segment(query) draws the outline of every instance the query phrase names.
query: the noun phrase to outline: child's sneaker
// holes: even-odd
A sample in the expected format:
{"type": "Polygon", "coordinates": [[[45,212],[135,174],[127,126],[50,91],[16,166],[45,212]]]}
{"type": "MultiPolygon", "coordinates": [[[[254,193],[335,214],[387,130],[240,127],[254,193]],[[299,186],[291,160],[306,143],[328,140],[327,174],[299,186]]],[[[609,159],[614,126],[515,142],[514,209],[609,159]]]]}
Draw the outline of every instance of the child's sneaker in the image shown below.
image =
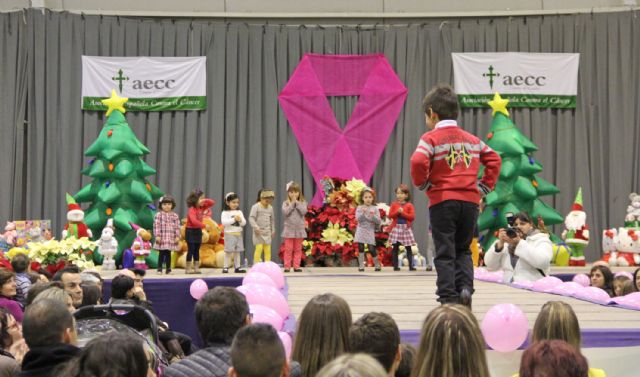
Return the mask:
{"type": "Polygon", "coordinates": [[[228,273],[228,268],[223,268],[222,273],[228,273]]]}
{"type": "Polygon", "coordinates": [[[234,272],[237,273],[244,273],[247,272],[243,269],[239,268],[235,268],[234,272]]]}

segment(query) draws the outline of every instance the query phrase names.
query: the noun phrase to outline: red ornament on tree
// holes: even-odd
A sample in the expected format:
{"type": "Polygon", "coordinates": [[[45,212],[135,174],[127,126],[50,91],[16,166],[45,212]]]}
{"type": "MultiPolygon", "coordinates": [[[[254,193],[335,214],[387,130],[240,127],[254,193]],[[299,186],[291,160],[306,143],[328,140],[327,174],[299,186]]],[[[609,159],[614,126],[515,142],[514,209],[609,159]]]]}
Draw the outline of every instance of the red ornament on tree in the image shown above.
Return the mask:
{"type": "Polygon", "coordinates": [[[113,135],[113,130],[109,130],[107,133],[107,136],[110,137],[113,135]]]}
{"type": "Polygon", "coordinates": [[[490,140],[492,139],[494,135],[493,132],[491,132],[487,134],[487,139],[490,140]]]}

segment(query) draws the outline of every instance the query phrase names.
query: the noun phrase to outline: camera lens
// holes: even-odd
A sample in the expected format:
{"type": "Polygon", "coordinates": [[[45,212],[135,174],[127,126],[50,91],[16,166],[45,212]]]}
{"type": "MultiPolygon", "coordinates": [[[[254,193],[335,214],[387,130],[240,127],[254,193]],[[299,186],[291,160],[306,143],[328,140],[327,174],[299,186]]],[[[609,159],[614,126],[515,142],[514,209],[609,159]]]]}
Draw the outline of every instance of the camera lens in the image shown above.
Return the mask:
{"type": "Polygon", "coordinates": [[[510,238],[516,238],[518,235],[517,230],[515,228],[511,227],[507,229],[506,230],[506,235],[510,238]]]}

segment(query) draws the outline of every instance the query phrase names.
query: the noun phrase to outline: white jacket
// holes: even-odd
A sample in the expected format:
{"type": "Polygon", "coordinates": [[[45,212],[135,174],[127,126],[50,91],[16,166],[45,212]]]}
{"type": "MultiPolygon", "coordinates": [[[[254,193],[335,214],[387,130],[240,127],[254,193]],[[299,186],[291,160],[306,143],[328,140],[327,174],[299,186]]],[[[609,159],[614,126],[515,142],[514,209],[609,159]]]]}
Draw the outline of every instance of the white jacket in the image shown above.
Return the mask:
{"type": "Polygon", "coordinates": [[[543,277],[538,269],[544,271],[545,275],[549,275],[550,271],[550,263],[553,255],[552,244],[548,234],[542,233],[536,233],[519,242],[514,253],[519,258],[514,269],[512,266],[509,251],[510,244],[505,243],[501,252],[496,252],[495,248],[497,241],[490,247],[484,257],[484,261],[488,269],[492,271],[503,269],[504,273],[503,281],[506,283],[521,281],[537,281],[543,277]]]}
{"type": "Polygon", "coordinates": [[[246,224],[246,220],[243,215],[243,213],[239,210],[224,210],[221,214],[221,222],[224,227],[225,233],[242,233],[243,228],[246,224]],[[238,215],[241,217],[241,221],[239,221],[239,226],[235,225],[232,225],[236,223],[235,216],[238,215]]]}

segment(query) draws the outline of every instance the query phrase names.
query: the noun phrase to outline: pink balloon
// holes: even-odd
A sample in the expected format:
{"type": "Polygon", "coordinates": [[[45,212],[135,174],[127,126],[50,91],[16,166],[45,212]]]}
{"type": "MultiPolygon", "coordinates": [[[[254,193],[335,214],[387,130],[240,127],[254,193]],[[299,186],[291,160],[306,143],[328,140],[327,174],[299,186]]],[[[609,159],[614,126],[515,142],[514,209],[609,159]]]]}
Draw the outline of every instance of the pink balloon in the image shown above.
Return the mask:
{"type": "Polygon", "coordinates": [[[640,305],[640,292],[636,292],[623,296],[614,298],[613,301],[620,304],[633,306],[631,305],[640,305]]]}
{"type": "Polygon", "coordinates": [[[249,305],[250,311],[253,316],[252,323],[264,323],[269,324],[275,328],[278,331],[282,329],[284,322],[283,318],[274,310],[268,307],[261,305],[249,305]]]}
{"type": "Polygon", "coordinates": [[[615,273],[614,277],[622,276],[626,276],[627,277],[631,280],[633,280],[633,276],[630,272],[626,271],[620,271],[615,273]]]}
{"type": "Polygon", "coordinates": [[[487,275],[488,271],[484,268],[480,267],[474,269],[474,278],[478,279],[482,277],[487,275]]]}
{"type": "Polygon", "coordinates": [[[596,303],[601,304],[606,304],[612,301],[608,293],[601,289],[596,287],[583,287],[582,290],[577,291],[574,295],[574,297],[596,303]]]}
{"type": "Polygon", "coordinates": [[[552,291],[552,289],[561,284],[562,284],[562,280],[556,277],[552,276],[547,276],[538,280],[533,283],[532,289],[537,292],[543,292],[548,293],[552,291]]]}
{"type": "Polygon", "coordinates": [[[290,359],[291,355],[292,345],[292,341],[291,337],[288,333],[280,331],[278,331],[278,335],[280,338],[284,347],[287,359],[290,359]]]}
{"type": "Polygon", "coordinates": [[[236,288],[239,290],[245,295],[247,302],[251,305],[262,305],[274,309],[284,320],[290,315],[290,309],[287,301],[279,290],[272,286],[252,284],[251,284],[236,288]]]}
{"type": "Polygon", "coordinates": [[[284,274],[281,269],[276,263],[270,261],[268,262],[261,262],[254,265],[249,271],[252,272],[260,272],[265,274],[268,276],[276,283],[276,288],[280,289],[284,287],[285,281],[284,274]]]}
{"type": "Polygon", "coordinates": [[[481,329],[486,342],[493,349],[500,352],[510,352],[516,350],[526,339],[528,332],[528,322],[526,316],[518,306],[511,304],[498,304],[489,309],[485,315],[481,325],[481,329]]]}
{"type": "Polygon", "coordinates": [[[243,285],[255,284],[273,286],[271,287],[277,288],[276,283],[267,275],[261,272],[257,272],[253,271],[248,273],[242,280],[243,285]]]}
{"type": "Polygon", "coordinates": [[[563,282],[562,284],[558,285],[551,290],[551,293],[569,297],[574,295],[577,292],[585,288],[581,285],[577,283],[572,281],[573,282],[563,282]]]}
{"type": "Polygon", "coordinates": [[[201,279],[196,279],[191,283],[190,288],[190,293],[193,298],[197,300],[199,300],[209,289],[205,281],[201,279]]]}
{"type": "Polygon", "coordinates": [[[498,271],[493,271],[488,273],[485,279],[485,281],[494,282],[498,283],[503,281],[504,271],[500,270],[498,271]]]}
{"type": "Polygon", "coordinates": [[[524,289],[530,289],[532,288],[534,283],[530,281],[516,281],[518,282],[513,282],[511,285],[514,287],[524,289]]]}
{"type": "Polygon", "coordinates": [[[577,283],[583,286],[584,287],[588,287],[590,284],[590,279],[588,275],[584,274],[577,274],[573,277],[572,281],[577,283]]]}

